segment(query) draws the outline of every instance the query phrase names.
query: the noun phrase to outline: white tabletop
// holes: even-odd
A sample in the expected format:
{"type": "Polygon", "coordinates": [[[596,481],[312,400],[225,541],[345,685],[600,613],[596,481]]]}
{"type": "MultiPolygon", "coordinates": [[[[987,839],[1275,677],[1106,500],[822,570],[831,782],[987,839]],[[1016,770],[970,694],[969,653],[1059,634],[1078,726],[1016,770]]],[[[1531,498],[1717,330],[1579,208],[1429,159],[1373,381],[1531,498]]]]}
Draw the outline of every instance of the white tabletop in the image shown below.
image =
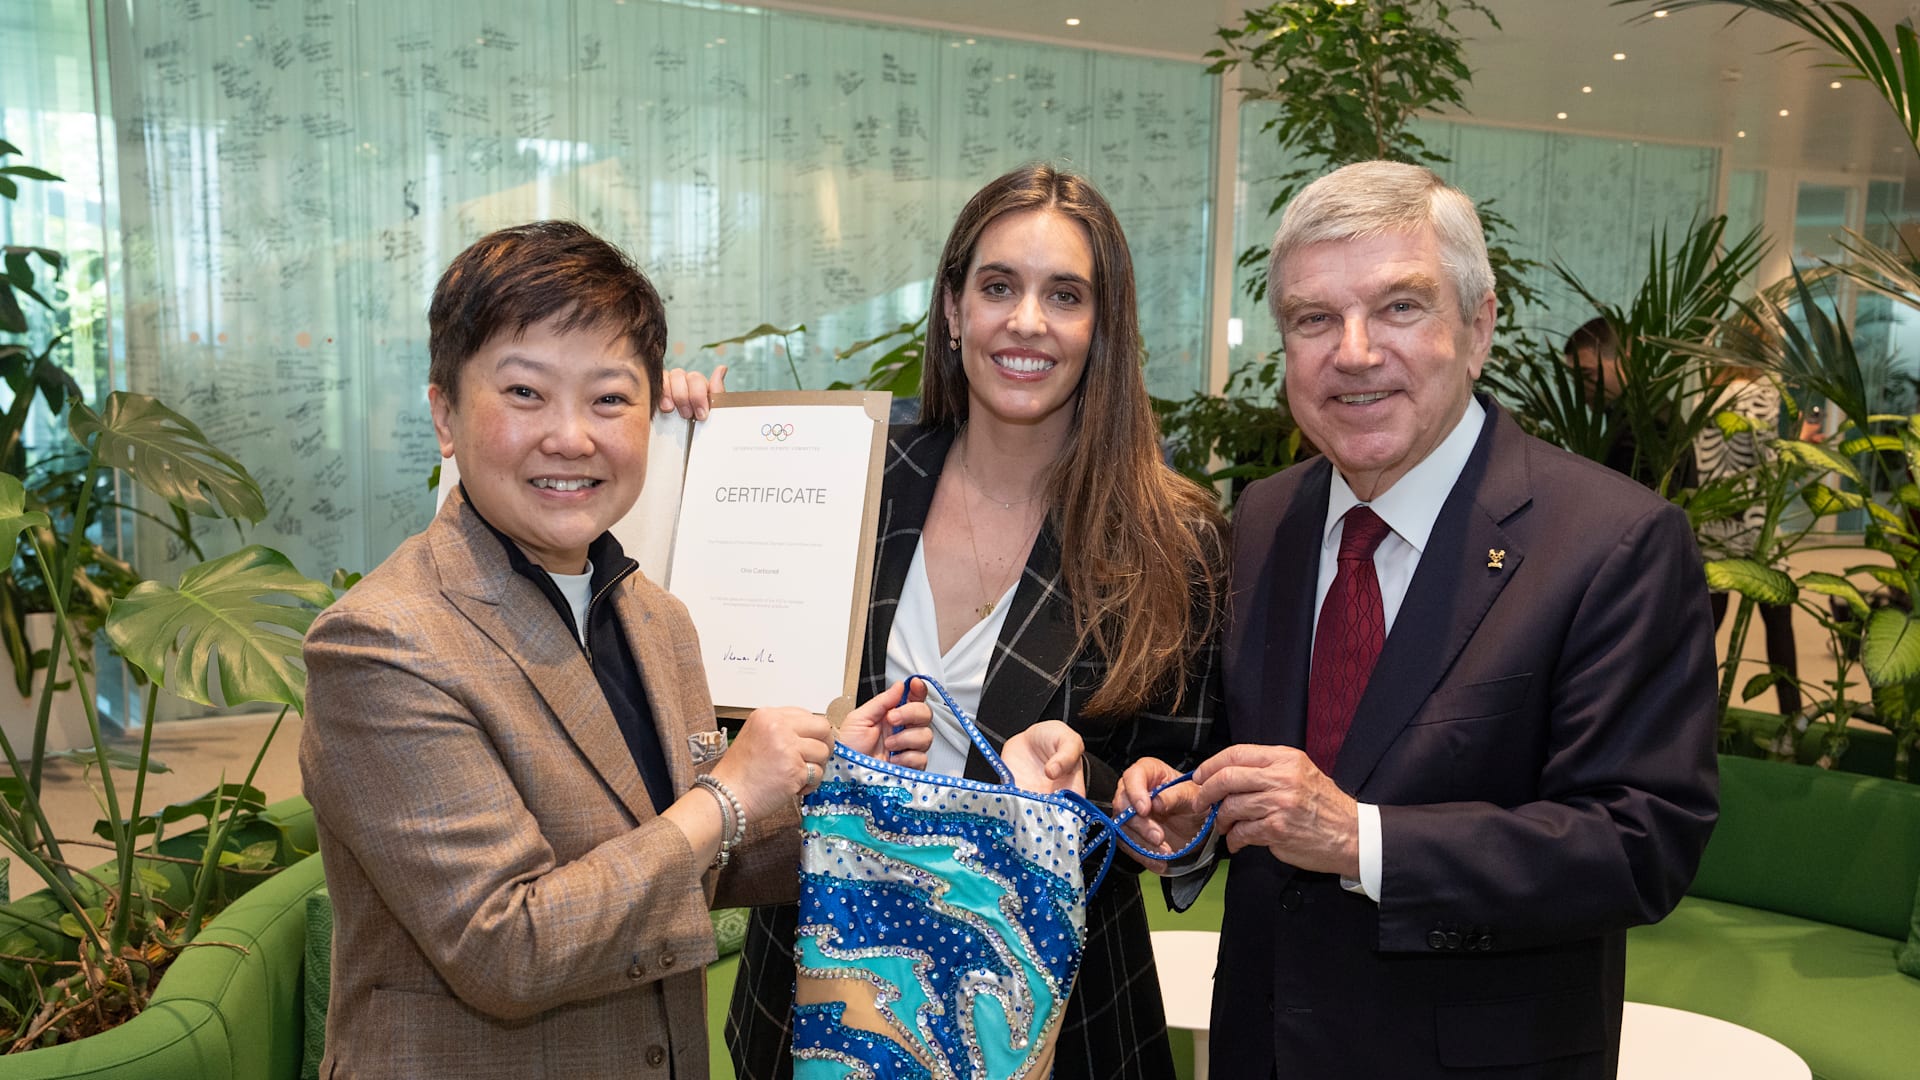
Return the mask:
{"type": "Polygon", "coordinates": [[[1662,1006],[1627,1001],[1624,1008],[1618,1077],[1622,1080],[1699,1080],[1724,1076],[1741,1080],[1811,1080],[1811,1068],[1788,1048],[1769,1037],[1719,1018],[1662,1006]]]}
{"type": "Polygon", "coordinates": [[[1164,1002],[1167,1022],[1170,1027],[1206,1033],[1209,1026],[1215,968],[1219,947],[1219,933],[1207,931],[1154,931],[1151,935],[1155,962],[1164,1002]]]}

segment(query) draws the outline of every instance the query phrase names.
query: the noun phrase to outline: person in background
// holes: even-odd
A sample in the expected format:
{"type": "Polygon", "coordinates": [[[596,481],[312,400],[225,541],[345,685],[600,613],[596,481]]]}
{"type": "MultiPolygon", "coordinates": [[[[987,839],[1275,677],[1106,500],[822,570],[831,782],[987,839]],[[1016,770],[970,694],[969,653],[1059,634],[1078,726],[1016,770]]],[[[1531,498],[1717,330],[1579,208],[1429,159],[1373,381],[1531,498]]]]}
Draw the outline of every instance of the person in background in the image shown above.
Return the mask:
{"type": "MultiPolygon", "coordinates": [[[[703,966],[717,955],[708,906],[771,901],[798,895],[797,796],[820,778],[834,736],[825,719],[795,708],[755,710],[722,754],[694,630],[681,604],[638,574],[607,529],[631,507],[644,479],[652,400],[667,336],[660,296],[624,255],[577,224],[541,221],[484,236],[449,265],[430,305],[429,403],[443,456],[456,456],[463,480],[426,531],[410,539],[314,622],[305,642],[309,694],[300,757],[335,914],[324,1076],[337,1077],[547,1076],[700,1080],[708,1075],[703,966]]],[[[925,704],[902,705],[897,686],[852,713],[838,734],[848,744],[920,761],[931,740],[925,704]]]]}
{"type": "MultiPolygon", "coordinates": [[[[1717,410],[1734,412],[1748,423],[1750,429],[1729,435],[1715,423],[1706,424],[1695,438],[1694,449],[1700,480],[1708,483],[1748,472],[1773,453],[1768,444],[1777,436],[1781,420],[1782,393],[1776,384],[1755,368],[1727,368],[1719,371],[1717,410]]],[[[1762,623],[1768,664],[1789,676],[1773,684],[1781,715],[1795,715],[1801,708],[1801,693],[1793,677],[1797,676],[1797,651],[1792,623],[1794,604],[1757,604],[1762,623]]],[[[1713,557],[1740,558],[1751,557],[1767,512],[1764,503],[1752,502],[1736,517],[1703,523],[1699,536],[1713,557]]],[[[1727,613],[1728,593],[1717,591],[1709,594],[1716,631],[1727,613]]]]}
{"type": "MultiPolygon", "coordinates": [[[[1622,364],[1618,335],[1608,319],[1596,316],[1578,327],[1568,338],[1563,348],[1563,360],[1581,374],[1584,384],[1594,396],[1590,401],[1599,409],[1617,409],[1624,389],[1626,374],[1622,364]]],[[[1658,484],[1652,462],[1637,459],[1638,443],[1635,431],[1623,421],[1604,461],[1606,466],[1650,488],[1658,484]]],[[[1682,460],[1670,482],[1673,490],[1697,487],[1699,480],[1694,460],[1690,454],[1682,460]]],[[[1657,417],[1654,422],[1663,431],[1667,420],[1657,417]]]]}
{"type": "MultiPolygon", "coordinates": [[[[1033,164],[983,186],[960,212],[942,253],[929,315],[920,422],[890,431],[862,683],[873,690],[917,671],[936,676],[1004,749],[1021,787],[1045,791],[1069,784],[1075,772],[1047,765],[1086,753],[1080,774],[1091,797],[1111,800],[1120,771],[1144,754],[1184,763],[1198,759],[1220,705],[1215,633],[1223,589],[1223,524],[1212,495],[1164,466],[1141,369],[1132,259],[1109,203],[1084,178],[1033,164]]],[[[1055,1080],[1159,1080],[1174,1073],[1144,906],[1135,877],[1113,874],[1089,903],[1086,952],[1055,1052],[1055,1080]]],[[[796,908],[786,904],[754,912],[726,1031],[737,1069],[745,1080],[791,1077],[796,908]]],[[[935,737],[926,768],[992,782],[994,774],[935,701],[935,737]]],[[[700,376],[673,372],[667,397],[687,416],[703,413],[709,389],[700,376]]]]}
{"type": "MultiPolygon", "coordinates": [[[[1123,776],[1121,800],[1144,815],[1129,827],[1147,844],[1176,845],[1192,834],[1206,805],[1220,803],[1215,848],[1231,854],[1211,1019],[1211,1070],[1236,1080],[1483,1076],[1613,1080],[1621,1026],[1626,928],[1663,918],[1685,893],[1716,817],[1717,706],[1713,638],[1700,562],[1685,513],[1616,473],[1528,436],[1491,398],[1472,391],[1492,340],[1497,305],[1480,222],[1469,198],[1420,166],[1370,161],[1341,168],[1307,186],[1288,206],[1270,255],[1268,300],[1286,343],[1286,394],[1295,419],[1324,455],[1249,487],[1236,509],[1222,737],[1232,744],[1158,799],[1150,795],[1178,766],[1144,759],[1123,776]]],[[[1179,868],[1171,899],[1187,904],[1216,864],[1179,868]]]]}

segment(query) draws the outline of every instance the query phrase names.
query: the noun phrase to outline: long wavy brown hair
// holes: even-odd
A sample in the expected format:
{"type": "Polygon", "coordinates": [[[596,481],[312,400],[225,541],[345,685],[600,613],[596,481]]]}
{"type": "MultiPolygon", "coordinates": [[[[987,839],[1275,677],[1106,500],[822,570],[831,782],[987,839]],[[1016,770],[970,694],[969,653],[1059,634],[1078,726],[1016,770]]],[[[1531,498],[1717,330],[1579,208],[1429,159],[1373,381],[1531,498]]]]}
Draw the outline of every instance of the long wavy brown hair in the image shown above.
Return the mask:
{"type": "Polygon", "coordinates": [[[1049,209],[1081,224],[1093,252],[1094,326],[1066,446],[1046,478],[1049,521],[1060,541],[1063,573],[1082,650],[1091,644],[1107,660],[1108,675],[1087,706],[1089,714],[1137,712],[1170,689],[1177,709],[1205,644],[1218,628],[1224,592],[1224,521],[1212,494],[1167,467],[1161,460],[1157,427],[1142,373],[1133,265],[1124,234],[1109,204],[1085,178],[1034,163],[1006,174],[984,186],[962,210],[946,242],[930,307],[922,385],[922,424],[957,429],[967,421],[970,403],[966,374],[945,311],[945,297],[960,294],[982,231],[1005,213],[1049,209]]]}

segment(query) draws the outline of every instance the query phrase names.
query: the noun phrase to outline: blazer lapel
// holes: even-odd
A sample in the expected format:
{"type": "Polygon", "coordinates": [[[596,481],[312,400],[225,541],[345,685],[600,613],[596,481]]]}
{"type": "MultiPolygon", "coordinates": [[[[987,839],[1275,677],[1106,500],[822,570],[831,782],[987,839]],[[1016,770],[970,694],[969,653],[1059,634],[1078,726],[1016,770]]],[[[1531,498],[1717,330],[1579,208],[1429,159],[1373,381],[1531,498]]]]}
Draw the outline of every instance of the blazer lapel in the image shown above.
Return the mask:
{"type": "MultiPolygon", "coordinates": [[[[616,586],[616,609],[628,642],[638,664],[660,745],[668,767],[673,792],[683,792],[693,787],[694,771],[691,748],[687,744],[688,732],[713,729],[713,715],[691,717],[681,714],[678,696],[661,692],[671,682],[666,676],[678,667],[677,643],[663,633],[664,621],[655,622],[664,595],[636,573],[616,586]]],[[[633,756],[616,730],[620,752],[630,764],[633,756]]]]}
{"type": "Polygon", "coordinates": [[[1236,740],[1303,747],[1306,724],[1307,687],[1315,620],[1315,600],[1321,544],[1330,485],[1331,465],[1323,458],[1297,488],[1289,504],[1281,512],[1254,594],[1245,610],[1264,613],[1264,640],[1258,643],[1258,661],[1264,676],[1261,700],[1240,704],[1258,707],[1255,717],[1240,717],[1233,727],[1236,740]],[[1249,722],[1261,716],[1271,718],[1256,731],[1249,722]]]}
{"type": "MultiPolygon", "coordinates": [[[[585,654],[535,585],[514,573],[500,544],[460,492],[454,492],[433,525],[431,540],[444,594],[459,611],[485,633],[522,672],[582,754],[638,821],[655,816],[651,801],[585,654]]],[[[630,638],[639,656],[641,638],[630,638]]],[[[677,759],[669,745],[669,760],[677,759]]]]}
{"type": "MultiPolygon", "coordinates": [[[[1045,706],[1054,698],[1072,663],[1077,638],[1061,572],[1061,548],[1051,526],[1044,524],[1036,538],[991,657],[979,709],[978,723],[997,745],[1036,722],[1045,706]]],[[[999,780],[977,747],[970,751],[966,774],[977,779],[999,780]]]]}
{"type": "Polygon", "coordinates": [[[1489,399],[1481,398],[1488,415],[1480,440],[1442,509],[1335,764],[1332,777],[1345,791],[1358,793],[1386,751],[1438,685],[1527,554],[1500,526],[1532,499],[1519,429],[1489,399]],[[1505,552],[1500,560],[1489,559],[1492,551],[1505,552]]]}
{"type": "Polygon", "coordinates": [[[865,699],[886,689],[886,652],[898,603],[929,512],[937,480],[955,435],[951,430],[901,427],[890,434],[876,555],[862,663],[865,699]]]}

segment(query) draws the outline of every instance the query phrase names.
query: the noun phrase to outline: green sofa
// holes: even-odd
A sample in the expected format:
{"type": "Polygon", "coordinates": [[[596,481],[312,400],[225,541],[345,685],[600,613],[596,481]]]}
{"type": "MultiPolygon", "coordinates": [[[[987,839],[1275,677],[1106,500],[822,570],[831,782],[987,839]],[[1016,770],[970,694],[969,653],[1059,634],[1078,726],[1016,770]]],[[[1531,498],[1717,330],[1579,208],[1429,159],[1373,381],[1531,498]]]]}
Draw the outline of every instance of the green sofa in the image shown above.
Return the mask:
{"type": "MultiPolygon", "coordinates": [[[[38,1080],[55,1077],[94,1080],[292,1080],[299,1075],[304,1027],[302,982],[307,896],[325,884],[320,858],[311,854],[241,895],[202,932],[199,942],[226,942],[244,947],[246,952],[212,945],[188,949],[166,972],[148,1010],[120,1028],[70,1044],[0,1058],[0,1080],[38,1080]]],[[[284,828],[283,838],[301,851],[315,847],[311,810],[296,798],[269,808],[284,828]]],[[[265,839],[272,831],[256,825],[261,834],[247,839],[265,839]]]]}
{"type": "Polygon", "coordinates": [[[1920,1057],[1920,980],[1900,973],[1893,954],[1909,934],[1920,877],[1920,785],[1743,757],[1721,756],[1721,816],[1690,894],[1665,921],[1629,933],[1626,998],[1712,1015],[1769,1035],[1801,1056],[1820,1080],[1869,1080],[1913,1074],[1920,1057]]]}

